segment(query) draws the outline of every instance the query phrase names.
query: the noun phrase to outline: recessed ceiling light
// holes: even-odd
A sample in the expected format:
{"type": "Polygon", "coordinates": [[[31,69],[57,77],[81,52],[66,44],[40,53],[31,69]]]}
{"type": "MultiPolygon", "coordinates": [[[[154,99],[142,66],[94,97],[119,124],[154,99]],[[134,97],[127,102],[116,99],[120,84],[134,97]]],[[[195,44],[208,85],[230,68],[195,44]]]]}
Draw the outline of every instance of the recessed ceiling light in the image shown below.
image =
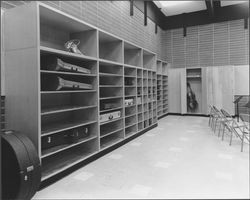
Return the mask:
{"type": "Polygon", "coordinates": [[[186,4],[191,2],[193,1],[179,1],[175,0],[177,1],[158,1],[161,5],[163,8],[172,7],[173,6],[186,4]]]}

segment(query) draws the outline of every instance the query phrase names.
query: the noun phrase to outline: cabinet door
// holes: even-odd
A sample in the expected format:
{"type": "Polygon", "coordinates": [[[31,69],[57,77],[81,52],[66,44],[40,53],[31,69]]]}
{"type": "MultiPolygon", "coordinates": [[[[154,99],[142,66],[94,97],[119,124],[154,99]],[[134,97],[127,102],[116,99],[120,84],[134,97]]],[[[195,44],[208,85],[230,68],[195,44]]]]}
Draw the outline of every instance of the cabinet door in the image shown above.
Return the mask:
{"type": "Polygon", "coordinates": [[[217,67],[210,67],[206,69],[206,80],[207,102],[207,106],[212,105],[214,105],[219,109],[223,108],[224,109],[231,114],[234,115],[234,106],[233,102],[234,98],[234,70],[233,66],[221,66],[217,67]]]}
{"type": "Polygon", "coordinates": [[[220,89],[221,87],[222,101],[221,99],[222,104],[222,108],[226,110],[232,115],[234,115],[235,114],[234,103],[233,104],[234,98],[234,84],[235,86],[234,79],[234,67],[232,66],[222,66],[224,67],[219,67],[219,75],[220,79],[219,83],[221,84],[220,89]]]}
{"type": "Polygon", "coordinates": [[[180,73],[182,69],[169,69],[169,77],[168,75],[169,83],[169,112],[172,113],[181,113],[181,77],[180,73]]]}

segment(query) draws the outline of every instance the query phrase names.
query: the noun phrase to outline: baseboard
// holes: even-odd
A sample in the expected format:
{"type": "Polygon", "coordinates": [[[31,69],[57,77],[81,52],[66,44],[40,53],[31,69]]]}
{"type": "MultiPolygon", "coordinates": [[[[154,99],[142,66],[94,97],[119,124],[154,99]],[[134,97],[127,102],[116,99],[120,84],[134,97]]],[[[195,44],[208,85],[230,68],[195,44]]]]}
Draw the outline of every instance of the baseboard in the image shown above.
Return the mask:
{"type": "Polygon", "coordinates": [[[184,116],[192,116],[205,117],[209,117],[209,115],[203,114],[195,114],[187,113],[185,114],[181,114],[184,116]]]}
{"type": "Polygon", "coordinates": [[[158,120],[163,118],[169,115],[168,114],[167,112],[166,114],[162,115],[159,117],[158,116],[158,120]]]}
{"type": "Polygon", "coordinates": [[[169,112],[168,115],[173,115],[182,116],[182,114],[180,113],[175,113],[169,112]]]}
{"type": "Polygon", "coordinates": [[[170,115],[183,116],[191,116],[204,117],[209,117],[209,115],[203,114],[195,114],[187,113],[183,114],[179,113],[167,113],[170,115]]]}
{"type": "Polygon", "coordinates": [[[158,124],[156,123],[145,129],[135,134],[130,137],[126,138],[120,142],[104,150],[99,152],[77,164],[61,172],[50,178],[45,180],[42,182],[41,183],[39,190],[40,190],[52,184],[66,176],[73,172],[90,163],[94,161],[108,153],[109,153],[118,148],[124,145],[134,139],[140,136],[146,132],[158,126],[158,124]]]}

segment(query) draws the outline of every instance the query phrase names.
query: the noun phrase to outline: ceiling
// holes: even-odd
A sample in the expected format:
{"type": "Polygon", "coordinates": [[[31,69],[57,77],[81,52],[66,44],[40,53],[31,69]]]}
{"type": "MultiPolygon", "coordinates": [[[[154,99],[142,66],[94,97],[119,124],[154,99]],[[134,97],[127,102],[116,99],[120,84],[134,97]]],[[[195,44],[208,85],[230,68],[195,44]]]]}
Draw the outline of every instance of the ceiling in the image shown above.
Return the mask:
{"type": "MultiPolygon", "coordinates": [[[[165,16],[170,16],[193,12],[205,10],[207,9],[206,5],[205,0],[187,1],[182,1],[176,0],[174,1],[154,1],[154,2],[158,8],[160,8],[162,12],[165,16]]],[[[221,2],[221,7],[237,4],[247,2],[246,0],[244,1],[240,1],[236,0],[232,1],[224,0],[219,1],[221,2]]]]}

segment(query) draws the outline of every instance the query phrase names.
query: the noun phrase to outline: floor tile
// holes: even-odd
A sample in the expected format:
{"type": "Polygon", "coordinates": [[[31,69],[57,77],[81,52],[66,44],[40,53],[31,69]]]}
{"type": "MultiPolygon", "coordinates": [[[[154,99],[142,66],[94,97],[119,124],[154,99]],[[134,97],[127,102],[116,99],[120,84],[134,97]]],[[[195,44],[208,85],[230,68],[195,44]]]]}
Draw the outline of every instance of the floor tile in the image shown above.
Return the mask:
{"type": "Polygon", "coordinates": [[[163,168],[168,168],[171,164],[167,162],[157,162],[154,166],[154,167],[163,168]]]}
{"type": "Polygon", "coordinates": [[[215,176],[216,176],[217,179],[225,180],[230,181],[232,181],[232,174],[223,172],[216,172],[215,176]]]}
{"type": "Polygon", "coordinates": [[[174,152],[182,152],[182,148],[176,147],[171,147],[170,146],[169,151],[174,152]]]}
{"type": "Polygon", "coordinates": [[[136,185],[133,187],[132,188],[129,192],[130,193],[137,196],[144,197],[148,196],[149,192],[153,189],[152,188],[147,186],[136,184],[138,185],[136,185]]]}
{"type": "Polygon", "coordinates": [[[129,144],[131,145],[129,146],[138,146],[136,147],[141,146],[142,143],[138,142],[133,142],[129,144]]]}
{"type": "Polygon", "coordinates": [[[158,127],[151,130],[128,143],[116,149],[110,153],[92,162],[53,184],[36,193],[33,199],[39,200],[44,199],[117,199],[125,198],[128,199],[180,199],[187,198],[192,199],[221,198],[225,199],[232,198],[244,198],[249,199],[249,146],[245,145],[243,152],[240,152],[240,141],[236,138],[233,139],[233,145],[229,147],[229,138],[226,134],[224,142],[216,136],[208,125],[208,118],[204,117],[180,116],[172,116],[170,115],[158,121],[158,127]]]}
{"type": "Polygon", "coordinates": [[[110,154],[110,156],[109,154],[107,158],[114,159],[114,160],[118,160],[122,158],[123,156],[119,154],[110,154]]]}
{"type": "Polygon", "coordinates": [[[78,180],[85,181],[94,176],[94,174],[87,172],[82,172],[74,176],[74,179],[78,180]]]}

